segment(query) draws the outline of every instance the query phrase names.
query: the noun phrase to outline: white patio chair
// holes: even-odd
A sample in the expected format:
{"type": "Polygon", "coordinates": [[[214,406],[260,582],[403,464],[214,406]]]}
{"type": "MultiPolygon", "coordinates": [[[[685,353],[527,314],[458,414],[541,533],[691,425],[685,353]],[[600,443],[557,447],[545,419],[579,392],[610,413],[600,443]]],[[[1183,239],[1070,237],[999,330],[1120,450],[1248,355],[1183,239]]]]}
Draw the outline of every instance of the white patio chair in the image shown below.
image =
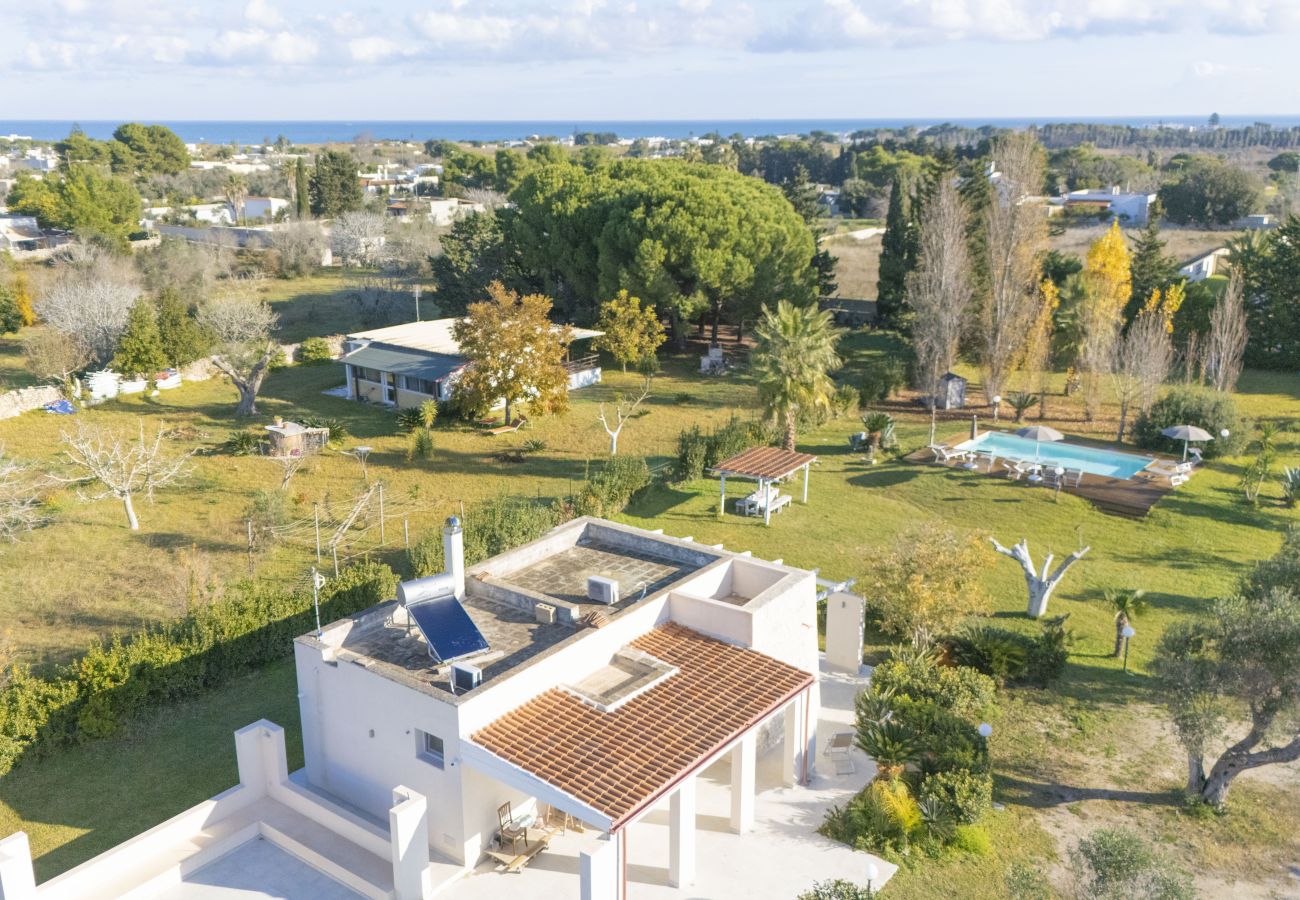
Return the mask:
{"type": "Polygon", "coordinates": [[[1007,478],[1016,482],[1031,471],[1025,462],[1019,460],[1007,461],[1003,460],[1002,465],[1007,474],[1007,478]]]}
{"type": "Polygon", "coordinates": [[[965,457],[967,451],[955,450],[943,445],[931,444],[928,448],[933,452],[935,461],[943,463],[948,463],[965,457]]]}

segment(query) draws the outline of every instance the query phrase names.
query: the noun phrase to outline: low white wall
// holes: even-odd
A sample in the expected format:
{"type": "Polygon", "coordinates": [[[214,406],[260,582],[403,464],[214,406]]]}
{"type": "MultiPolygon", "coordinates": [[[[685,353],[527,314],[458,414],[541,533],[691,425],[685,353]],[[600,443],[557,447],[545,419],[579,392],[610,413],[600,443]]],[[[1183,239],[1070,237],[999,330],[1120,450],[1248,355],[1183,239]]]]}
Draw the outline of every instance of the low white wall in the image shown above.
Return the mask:
{"type": "Polygon", "coordinates": [[[21,388],[0,394],[0,419],[11,418],[35,410],[41,409],[45,404],[55,402],[63,397],[58,387],[46,385],[21,388]]]}

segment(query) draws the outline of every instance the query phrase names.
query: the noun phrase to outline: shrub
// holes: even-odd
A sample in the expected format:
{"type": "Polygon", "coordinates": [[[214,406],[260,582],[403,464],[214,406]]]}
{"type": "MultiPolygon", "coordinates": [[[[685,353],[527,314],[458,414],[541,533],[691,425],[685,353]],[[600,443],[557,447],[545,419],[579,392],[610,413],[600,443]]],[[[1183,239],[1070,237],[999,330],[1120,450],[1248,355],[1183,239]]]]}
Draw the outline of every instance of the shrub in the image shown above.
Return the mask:
{"type": "Polygon", "coordinates": [[[876,405],[888,399],[907,384],[907,367],[903,361],[894,356],[873,361],[864,368],[859,391],[861,406],[866,407],[876,405]]]}
{"type": "Polygon", "coordinates": [[[812,889],[799,895],[798,900],[875,900],[876,892],[868,887],[862,887],[842,879],[814,882],[812,889]]]}
{"type": "Polygon", "coordinates": [[[588,480],[575,499],[575,507],[578,515],[606,516],[616,514],[623,510],[634,495],[649,484],[650,477],[648,465],[643,458],[617,455],[609,458],[599,471],[588,480]]]}
{"type": "Polygon", "coordinates": [[[329,432],[329,444],[336,444],[347,439],[351,434],[350,429],[344,420],[336,417],[312,416],[305,416],[299,418],[299,423],[308,428],[326,428],[329,432]]]}
{"type": "Polygon", "coordinates": [[[411,432],[407,455],[408,460],[418,459],[425,460],[432,458],[434,450],[434,445],[432,435],[429,429],[422,427],[418,427],[411,432]]]}
{"type": "Polygon", "coordinates": [[[333,355],[328,341],[324,337],[314,336],[306,339],[299,344],[296,354],[297,363],[304,365],[320,365],[333,362],[333,355]]]}
{"type": "Polygon", "coordinates": [[[960,824],[974,824],[990,810],[992,802],[992,775],[962,770],[952,770],[929,775],[921,781],[920,795],[923,800],[931,798],[945,806],[960,824]]]}
{"type": "Polygon", "coordinates": [[[948,642],[950,652],[954,661],[963,666],[968,666],[994,678],[1001,683],[1023,677],[1033,642],[1031,638],[1009,630],[983,625],[972,625],[948,642]]]}
{"type": "Polygon", "coordinates": [[[840,385],[835,391],[831,400],[832,415],[835,419],[853,414],[861,407],[860,392],[851,385],[840,385]]]}
{"type": "Polygon", "coordinates": [[[754,445],[769,444],[775,435],[769,427],[759,422],[746,422],[733,415],[726,424],[711,434],[705,435],[696,425],[679,433],[675,474],[679,481],[700,479],[706,470],[754,445]]]}
{"type": "Polygon", "coordinates": [[[228,453],[235,456],[244,456],[260,453],[261,437],[259,433],[251,431],[239,431],[233,433],[223,445],[223,449],[228,453]]]}
{"type": "Polygon", "coordinates": [[[892,651],[890,658],[876,666],[872,673],[871,688],[872,692],[892,692],[897,698],[931,702],[958,715],[977,716],[992,704],[996,686],[990,678],[970,668],[961,666],[938,666],[933,653],[892,651]]]}
{"type": "Polygon", "coordinates": [[[290,365],[290,361],[287,356],[283,347],[278,347],[273,352],[267,366],[268,370],[273,372],[282,370],[286,368],[290,365]]]}
{"type": "Polygon", "coordinates": [[[1182,386],[1172,389],[1153,404],[1149,412],[1138,416],[1132,432],[1135,444],[1146,449],[1181,454],[1183,447],[1182,442],[1162,436],[1160,431],[1171,426],[1186,424],[1202,427],[1215,437],[1204,446],[1202,451],[1205,458],[1235,454],[1241,450],[1249,429],[1240,417],[1231,395],[1200,387],[1182,386]],[[1223,429],[1229,430],[1229,437],[1225,439],[1220,435],[1223,429]]]}
{"type": "Polygon", "coordinates": [[[992,850],[992,842],[987,832],[984,828],[974,825],[969,824],[958,826],[955,830],[952,841],[952,846],[962,851],[978,856],[988,855],[992,850]]]}
{"type": "Polygon", "coordinates": [[[524,441],[522,448],[523,451],[530,453],[543,452],[547,447],[547,443],[544,439],[533,438],[524,441]]]}
{"type": "MultiPolygon", "coordinates": [[[[566,520],[567,515],[562,506],[518,498],[503,497],[471,506],[466,510],[462,524],[464,532],[464,550],[467,565],[472,565],[512,547],[532,541],[566,520]]],[[[408,562],[415,578],[443,571],[442,529],[435,529],[421,536],[407,551],[408,562]]]]}
{"type": "Polygon", "coordinates": [[[1062,675],[1068,660],[1068,648],[1073,640],[1073,634],[1064,626],[1069,616],[1068,614],[1043,621],[1040,634],[1031,646],[1023,678],[1025,682],[1043,687],[1049,685],[1062,675]]]}
{"type": "Polygon", "coordinates": [[[1097,829],[1081,841],[1070,856],[1071,867],[1079,895],[1093,898],[1135,900],[1178,900],[1195,897],[1196,893],[1189,877],[1158,857],[1140,836],[1124,828],[1097,829]]]}
{"type": "Polygon", "coordinates": [[[405,408],[397,410],[396,417],[397,424],[400,430],[408,432],[423,427],[423,418],[419,408],[405,408]]]}
{"type": "MultiPolygon", "coordinates": [[[[125,639],[115,639],[92,648],[80,659],[38,678],[25,667],[12,667],[0,697],[0,773],[8,772],[22,757],[112,735],[141,713],[204,691],[268,662],[293,653],[293,639],[312,627],[314,619],[311,589],[290,589],[252,581],[240,586],[218,601],[171,622],[157,625],[125,639]]],[[[326,583],[320,594],[321,617],[331,621],[364,609],[392,596],[395,578],[387,566],[370,562],[348,568],[326,583]]]]}
{"type": "Polygon", "coordinates": [[[1042,873],[1032,866],[1017,862],[1009,867],[1004,877],[1006,896],[1011,900],[1052,900],[1054,895],[1049,881],[1042,873]]]}

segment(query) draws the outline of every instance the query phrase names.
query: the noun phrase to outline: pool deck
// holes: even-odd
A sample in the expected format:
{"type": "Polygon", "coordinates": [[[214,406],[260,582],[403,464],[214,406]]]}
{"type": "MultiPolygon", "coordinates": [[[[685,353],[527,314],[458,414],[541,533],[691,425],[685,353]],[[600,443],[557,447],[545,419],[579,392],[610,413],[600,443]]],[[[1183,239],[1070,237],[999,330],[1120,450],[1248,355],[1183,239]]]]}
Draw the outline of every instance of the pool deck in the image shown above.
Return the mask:
{"type": "MultiPolygon", "coordinates": [[[[1133,518],[1143,518],[1156,503],[1175,489],[1168,477],[1142,471],[1130,479],[1111,478],[1084,473],[1079,485],[1062,487],[1062,491],[1084,498],[1106,513],[1133,518]]],[[[923,448],[905,457],[910,462],[928,463],[960,469],[963,463],[957,459],[943,464],[935,460],[934,455],[928,448],[923,448]]],[[[1067,436],[1068,443],[1116,451],[1114,444],[1089,439],[1067,436]]],[[[1007,476],[1000,463],[989,473],[987,462],[980,460],[978,468],[970,471],[983,475],[1007,476]]],[[[943,439],[943,445],[952,448],[970,439],[969,430],[943,439]]],[[[1144,455],[1153,456],[1157,461],[1178,462],[1179,458],[1143,450],[1144,455]]],[[[1034,485],[1022,480],[1018,483],[1030,489],[1053,490],[1045,485],[1034,485]]],[[[1197,470],[1193,469],[1189,474],[1194,476],[1197,470]]]]}

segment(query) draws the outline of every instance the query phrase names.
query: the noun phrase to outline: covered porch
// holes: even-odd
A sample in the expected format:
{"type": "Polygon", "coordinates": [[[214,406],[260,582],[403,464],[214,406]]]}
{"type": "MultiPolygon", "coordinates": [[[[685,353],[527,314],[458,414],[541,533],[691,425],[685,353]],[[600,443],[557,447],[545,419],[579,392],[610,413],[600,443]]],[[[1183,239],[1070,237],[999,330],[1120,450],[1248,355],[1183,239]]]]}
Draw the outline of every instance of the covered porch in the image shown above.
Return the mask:
{"type": "MultiPolygon", "coordinates": [[[[557,801],[555,811],[574,815],[567,830],[559,830],[521,872],[511,873],[490,859],[440,894],[452,900],[483,900],[508,895],[514,900],[578,896],[586,900],[652,900],[668,898],[794,897],[819,880],[842,878],[862,884],[870,857],[815,833],[829,807],[848,801],[872,776],[872,763],[855,749],[852,772],[817,755],[816,748],[852,726],[854,694],[863,686],[863,679],[823,671],[820,711],[809,705],[810,686],[700,761],[695,769],[669,783],[619,822],[591,807],[578,817],[579,800],[520,770],[512,771],[480,746],[464,756],[465,764],[480,771],[490,768],[504,790],[528,794],[546,811],[548,797],[557,801]]],[[[876,888],[893,873],[894,867],[876,858],[881,875],[876,888]]],[[[564,823],[563,815],[555,815],[550,823],[564,823]]]]}

